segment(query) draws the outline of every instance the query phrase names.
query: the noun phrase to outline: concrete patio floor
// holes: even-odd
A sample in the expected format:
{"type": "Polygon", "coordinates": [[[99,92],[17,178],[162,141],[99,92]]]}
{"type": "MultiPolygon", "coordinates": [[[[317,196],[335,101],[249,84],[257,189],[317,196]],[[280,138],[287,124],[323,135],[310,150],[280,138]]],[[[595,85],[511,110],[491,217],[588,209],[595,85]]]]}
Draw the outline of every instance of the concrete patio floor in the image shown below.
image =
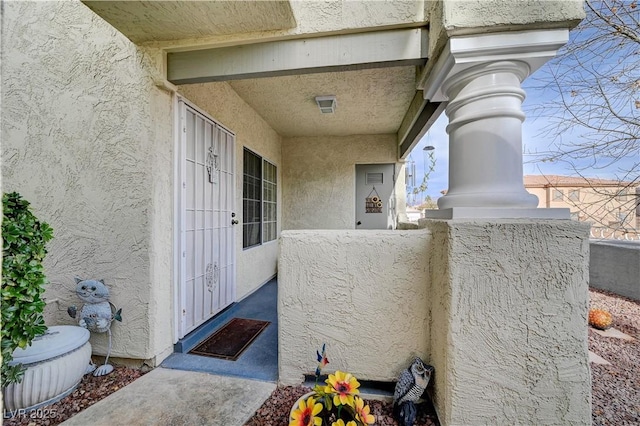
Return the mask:
{"type": "Polygon", "coordinates": [[[175,370],[159,367],[61,424],[66,426],[161,425],[173,426],[184,425],[206,425],[243,426],[269,396],[276,387],[275,383],[209,374],[205,373],[175,370]]]}
{"type": "Polygon", "coordinates": [[[254,293],[217,316],[204,326],[180,341],[176,346],[176,351],[158,367],[137,380],[71,418],[62,424],[66,426],[160,425],[199,425],[242,426],[255,412],[276,388],[277,374],[277,280],[273,279],[254,293]],[[189,350],[225,324],[229,319],[238,317],[268,320],[272,322],[236,361],[231,361],[189,354],[189,350]]]}

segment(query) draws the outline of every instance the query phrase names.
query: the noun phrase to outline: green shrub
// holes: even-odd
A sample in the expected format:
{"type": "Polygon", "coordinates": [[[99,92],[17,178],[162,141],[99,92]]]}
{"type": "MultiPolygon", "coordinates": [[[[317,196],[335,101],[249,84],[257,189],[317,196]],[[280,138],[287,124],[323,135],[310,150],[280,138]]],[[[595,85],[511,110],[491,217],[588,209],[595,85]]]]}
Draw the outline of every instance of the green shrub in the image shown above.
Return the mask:
{"type": "Polygon", "coordinates": [[[17,192],[3,194],[3,211],[2,234],[3,246],[1,304],[2,325],[1,332],[2,366],[1,375],[1,383],[3,387],[12,383],[18,383],[22,380],[23,369],[22,365],[9,366],[13,352],[17,347],[26,348],[36,336],[43,334],[46,330],[42,313],[45,306],[42,296],[47,281],[43,269],[42,262],[47,252],[45,246],[53,236],[53,230],[48,224],[40,221],[33,215],[28,203],[17,192]]]}

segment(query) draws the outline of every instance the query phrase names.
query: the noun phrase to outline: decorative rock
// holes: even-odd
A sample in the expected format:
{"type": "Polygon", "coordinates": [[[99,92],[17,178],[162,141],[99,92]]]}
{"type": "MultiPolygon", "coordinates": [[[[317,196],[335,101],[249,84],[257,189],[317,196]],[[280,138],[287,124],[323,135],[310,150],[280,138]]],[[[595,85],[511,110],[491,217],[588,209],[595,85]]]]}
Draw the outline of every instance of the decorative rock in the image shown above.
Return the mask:
{"type": "Polygon", "coordinates": [[[604,310],[600,309],[590,309],[588,319],[589,324],[593,327],[601,330],[605,330],[612,326],[612,317],[610,313],[604,310]]]}

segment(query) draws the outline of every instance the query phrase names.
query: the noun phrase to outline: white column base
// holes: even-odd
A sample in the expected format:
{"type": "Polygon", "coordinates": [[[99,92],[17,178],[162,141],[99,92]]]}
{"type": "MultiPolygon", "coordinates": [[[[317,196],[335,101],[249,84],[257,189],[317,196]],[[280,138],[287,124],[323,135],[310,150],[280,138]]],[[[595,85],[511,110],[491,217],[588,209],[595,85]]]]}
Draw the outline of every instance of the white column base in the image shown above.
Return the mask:
{"type": "Polygon", "coordinates": [[[570,220],[570,208],[509,208],[487,207],[454,207],[434,210],[424,210],[424,217],[427,219],[440,219],[444,220],[459,219],[494,219],[498,218],[513,219],[522,219],[526,218],[533,219],[553,219],[570,220]]]}

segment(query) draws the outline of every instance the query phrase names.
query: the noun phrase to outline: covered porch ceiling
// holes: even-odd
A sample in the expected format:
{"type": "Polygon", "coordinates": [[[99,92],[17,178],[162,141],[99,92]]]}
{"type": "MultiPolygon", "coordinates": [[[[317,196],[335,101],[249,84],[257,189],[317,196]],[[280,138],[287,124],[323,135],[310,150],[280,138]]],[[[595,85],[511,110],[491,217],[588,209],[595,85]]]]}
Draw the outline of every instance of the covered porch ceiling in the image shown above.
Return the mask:
{"type": "Polygon", "coordinates": [[[417,88],[419,74],[427,61],[428,41],[426,27],[367,28],[347,33],[309,34],[281,37],[250,37],[240,43],[198,44],[196,39],[238,33],[273,34],[297,26],[289,1],[228,2],[152,1],[83,1],[86,5],[135,43],[164,47],[167,54],[166,79],[175,85],[198,84],[206,91],[208,86],[224,80],[282,137],[323,136],[344,136],[360,134],[396,134],[398,141],[398,158],[405,158],[429,126],[441,112],[444,105],[430,103],[424,100],[422,91],[417,88]],[[337,100],[337,108],[333,114],[321,114],[314,97],[334,94],[337,100]],[[194,40],[192,48],[176,45],[172,40],[194,40]]]}

